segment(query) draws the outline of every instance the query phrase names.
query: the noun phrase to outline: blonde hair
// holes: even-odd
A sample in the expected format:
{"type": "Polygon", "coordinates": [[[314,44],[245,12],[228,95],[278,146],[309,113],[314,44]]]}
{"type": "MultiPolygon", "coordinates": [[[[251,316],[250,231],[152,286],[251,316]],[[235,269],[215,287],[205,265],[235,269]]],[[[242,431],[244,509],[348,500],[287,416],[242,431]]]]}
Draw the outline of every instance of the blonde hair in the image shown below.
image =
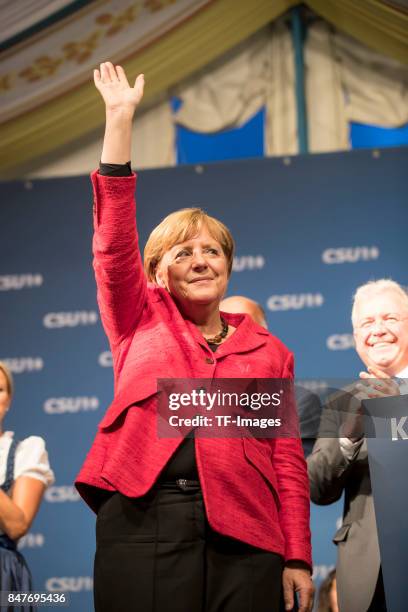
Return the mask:
{"type": "Polygon", "coordinates": [[[234,242],[231,234],[226,226],[220,221],[209,215],[199,208],[185,208],[170,214],[164,218],[161,222],[151,233],[146,244],[144,251],[144,267],[148,280],[156,283],[156,275],[157,267],[163,256],[167,251],[175,245],[189,240],[197,235],[204,226],[213,238],[219,242],[226,257],[228,266],[228,275],[230,275],[232,268],[234,249],[234,242]]]}
{"type": "Polygon", "coordinates": [[[370,281],[358,287],[353,297],[353,303],[351,317],[353,325],[354,326],[356,322],[356,312],[358,303],[380,293],[387,292],[393,292],[402,298],[408,311],[408,293],[400,284],[390,279],[379,279],[370,281]]]}
{"type": "Polygon", "coordinates": [[[13,377],[11,372],[7,365],[4,362],[0,361],[0,371],[2,371],[6,379],[7,386],[7,390],[11,400],[12,397],[14,392],[14,386],[13,377]]]}

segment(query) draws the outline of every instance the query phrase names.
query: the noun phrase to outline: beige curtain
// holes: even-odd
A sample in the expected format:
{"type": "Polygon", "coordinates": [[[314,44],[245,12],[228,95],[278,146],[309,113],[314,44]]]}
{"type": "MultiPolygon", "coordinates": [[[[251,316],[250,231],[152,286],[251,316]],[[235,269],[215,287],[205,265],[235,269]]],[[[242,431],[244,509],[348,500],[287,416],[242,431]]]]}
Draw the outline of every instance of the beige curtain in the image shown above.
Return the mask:
{"type": "Polygon", "coordinates": [[[408,121],[408,67],[386,56],[373,51],[346,35],[337,32],[334,37],[335,43],[335,48],[339,61],[342,83],[345,91],[347,114],[349,119],[358,122],[371,123],[387,127],[400,126],[408,121]]]}
{"type": "Polygon", "coordinates": [[[175,118],[178,123],[192,130],[200,132],[213,132],[239,126],[245,122],[265,105],[266,109],[265,141],[267,154],[273,155],[297,153],[294,83],[294,67],[293,52],[290,33],[284,22],[278,21],[251,38],[238,48],[207,69],[205,73],[178,90],[178,94],[183,103],[175,118]]]}
{"type": "Polygon", "coordinates": [[[295,85],[294,56],[291,33],[285,23],[281,22],[272,30],[267,49],[267,64],[269,68],[269,78],[266,84],[266,97],[265,101],[266,115],[264,139],[265,143],[265,155],[284,155],[297,154],[298,148],[295,85]]]}
{"type": "Polygon", "coordinates": [[[134,136],[132,142],[132,160],[135,168],[147,168],[168,166],[172,166],[176,164],[175,148],[174,125],[170,102],[166,100],[136,118],[134,126],[134,136]]]}
{"type": "MultiPolygon", "coordinates": [[[[319,21],[309,27],[305,49],[305,79],[310,152],[345,150],[349,148],[349,122],[353,121],[395,128],[408,122],[408,67],[373,50],[347,35],[335,30],[327,22],[319,21]]],[[[266,110],[265,135],[265,155],[288,155],[298,152],[296,116],[294,61],[291,33],[283,20],[278,20],[274,25],[263,30],[220,61],[210,67],[202,74],[179,91],[183,104],[175,119],[178,123],[198,132],[213,132],[241,125],[265,104],[266,110]]]]}
{"type": "MultiPolygon", "coordinates": [[[[298,152],[296,117],[294,62],[291,32],[283,19],[257,33],[179,87],[176,93],[181,97],[183,104],[174,121],[195,131],[209,133],[240,126],[262,107],[266,108],[265,135],[265,155],[290,155],[298,152]]],[[[309,28],[305,49],[306,93],[310,152],[319,152],[345,150],[349,148],[349,122],[354,121],[394,128],[408,122],[408,67],[372,50],[347,35],[335,30],[326,22],[318,21],[309,28]]],[[[157,104],[138,116],[135,122],[134,147],[131,160],[136,168],[175,165],[174,122],[168,100],[157,104]]],[[[49,176],[82,174],[94,168],[100,158],[101,134],[92,141],[73,149],[63,151],[44,160],[30,176],[49,176]]]]}
{"type": "Polygon", "coordinates": [[[372,50],[350,37],[335,30],[325,22],[319,22],[310,27],[305,48],[307,110],[309,125],[309,142],[311,151],[315,152],[340,150],[349,148],[349,122],[353,121],[387,127],[398,127],[408,122],[408,67],[372,50]]]}
{"type": "Polygon", "coordinates": [[[332,33],[327,24],[319,23],[314,25],[309,29],[304,53],[306,77],[306,94],[309,148],[313,152],[325,152],[349,149],[349,130],[344,93],[342,85],[342,77],[338,62],[336,61],[335,46],[332,33]]]}
{"type": "MultiPolygon", "coordinates": [[[[28,106],[22,115],[14,116],[15,107],[7,122],[4,115],[1,123],[0,156],[0,178],[21,177],[23,168],[38,166],[38,159],[53,152],[57,155],[60,148],[84,139],[99,127],[103,130],[104,116],[103,108],[92,84],[90,68],[107,59],[107,55],[117,63],[122,63],[131,80],[142,70],[146,76],[146,91],[142,105],[147,107],[159,96],[164,96],[168,90],[214,61],[288,10],[298,0],[207,0],[179,0],[171,2],[147,2],[127,0],[119,14],[111,11],[106,0],[100,0],[82,8],[76,16],[87,14],[86,37],[69,39],[68,59],[61,64],[58,48],[45,40],[44,58],[29,55],[23,81],[28,79],[30,92],[54,80],[52,75],[61,76],[66,64],[76,77],[62,96],[59,89],[52,99],[35,97],[36,102],[33,108],[28,106]],[[153,20],[168,16],[167,27],[160,27],[152,38],[140,40],[137,33],[142,23],[140,11],[144,14],[149,13],[153,20]],[[103,15],[99,15],[100,4],[105,5],[103,15]],[[125,37],[122,47],[118,41],[125,37]],[[188,8],[194,7],[194,15],[188,8]],[[185,17],[179,21],[176,15],[185,17]],[[129,4],[130,10],[124,10],[129,4]]],[[[4,102],[14,92],[17,83],[22,83],[21,70],[9,69],[4,64],[0,79],[0,96],[4,102]]],[[[15,96],[19,106],[23,96],[15,96]]],[[[49,33],[44,31],[41,40],[49,33]]]]}
{"type": "Polygon", "coordinates": [[[380,53],[408,65],[408,12],[396,6],[392,6],[392,0],[385,2],[381,0],[306,0],[310,8],[341,31],[380,53]]]}
{"type": "MultiPolygon", "coordinates": [[[[155,105],[137,116],[134,122],[132,144],[132,166],[136,169],[169,166],[175,165],[174,133],[174,127],[170,104],[167,100],[155,105]]],[[[89,173],[96,168],[99,162],[101,152],[103,133],[101,128],[101,133],[86,143],[81,143],[76,147],[60,151],[58,155],[54,153],[42,159],[41,164],[34,170],[24,175],[31,178],[80,175],[89,173]]]]}

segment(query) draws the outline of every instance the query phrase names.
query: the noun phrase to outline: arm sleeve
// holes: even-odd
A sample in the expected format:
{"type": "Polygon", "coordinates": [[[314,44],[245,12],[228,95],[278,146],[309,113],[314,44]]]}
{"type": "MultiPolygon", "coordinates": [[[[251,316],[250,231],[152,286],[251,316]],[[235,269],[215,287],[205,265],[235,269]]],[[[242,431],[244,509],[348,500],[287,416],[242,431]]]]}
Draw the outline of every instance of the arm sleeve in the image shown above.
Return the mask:
{"type": "Polygon", "coordinates": [[[14,479],[16,480],[21,476],[27,476],[42,481],[47,488],[55,482],[54,474],[50,467],[48,456],[44,441],[41,437],[35,436],[31,436],[21,441],[16,450],[14,470],[14,479]]]}
{"type": "MultiPolygon", "coordinates": [[[[285,560],[300,560],[306,562],[312,570],[310,520],[310,499],[307,469],[300,438],[277,438],[272,441],[272,460],[277,479],[281,505],[279,513],[280,524],[285,538],[285,560]]],[[[293,355],[289,352],[284,363],[282,374],[282,378],[288,378],[293,379],[293,355]]]]}
{"type": "Polygon", "coordinates": [[[108,164],[100,162],[99,167],[99,174],[103,176],[115,176],[117,177],[132,176],[131,163],[130,161],[125,164],[108,164]]]}
{"type": "Polygon", "coordinates": [[[147,300],[147,284],[140,253],[136,225],[136,206],[134,195],[136,176],[132,174],[124,177],[104,176],[97,171],[92,174],[94,197],[93,217],[94,215],[93,262],[97,286],[97,298],[102,322],[111,346],[114,364],[117,360],[119,348],[122,341],[134,332],[147,300]]]}
{"type": "Polygon", "coordinates": [[[362,448],[364,438],[354,443],[341,437],[341,422],[345,412],[341,409],[343,404],[347,405],[350,400],[349,395],[345,394],[329,402],[323,410],[319,433],[311,453],[307,458],[308,471],[310,484],[311,498],[314,503],[321,505],[326,505],[337,501],[342,495],[349,473],[362,448]]]}

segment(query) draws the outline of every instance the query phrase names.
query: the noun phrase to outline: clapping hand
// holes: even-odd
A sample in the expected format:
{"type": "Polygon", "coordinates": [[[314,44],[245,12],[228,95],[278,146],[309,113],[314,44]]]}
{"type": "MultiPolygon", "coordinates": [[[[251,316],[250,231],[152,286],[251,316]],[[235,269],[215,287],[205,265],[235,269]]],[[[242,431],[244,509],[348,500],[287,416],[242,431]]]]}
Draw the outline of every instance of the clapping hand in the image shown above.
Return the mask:
{"type": "Polygon", "coordinates": [[[365,398],[387,397],[400,395],[399,385],[395,381],[382,371],[376,368],[368,367],[367,372],[363,371],[359,374],[360,377],[364,382],[358,385],[361,390],[361,392],[366,394],[365,398]]]}
{"type": "Polygon", "coordinates": [[[361,402],[367,399],[395,396],[400,395],[399,386],[395,381],[382,371],[376,368],[368,367],[366,371],[360,372],[359,376],[362,382],[356,384],[357,393],[353,393],[353,397],[359,402],[358,408],[346,417],[347,418],[342,427],[342,434],[353,441],[356,441],[362,438],[364,434],[363,419],[364,419],[363,410],[361,402]]]}

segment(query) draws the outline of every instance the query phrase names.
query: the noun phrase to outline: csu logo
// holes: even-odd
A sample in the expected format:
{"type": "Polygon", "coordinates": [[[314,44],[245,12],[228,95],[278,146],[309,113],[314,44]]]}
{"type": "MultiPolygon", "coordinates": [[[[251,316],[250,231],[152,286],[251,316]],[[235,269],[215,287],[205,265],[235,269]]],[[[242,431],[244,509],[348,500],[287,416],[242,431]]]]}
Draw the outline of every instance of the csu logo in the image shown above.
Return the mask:
{"type": "Polygon", "coordinates": [[[81,576],[77,577],[52,577],[48,578],[45,584],[46,590],[53,592],[70,592],[91,591],[93,588],[93,581],[92,577],[86,576],[81,576]]]}
{"type": "Polygon", "coordinates": [[[112,355],[110,351],[105,351],[101,353],[100,354],[98,358],[98,362],[101,367],[112,367],[113,365],[112,355]]]}
{"type": "Polygon", "coordinates": [[[255,270],[263,268],[265,264],[265,258],[261,255],[251,256],[253,255],[246,255],[244,256],[238,256],[234,257],[233,262],[232,270],[236,272],[247,270],[255,270]]]}
{"type": "Polygon", "coordinates": [[[8,366],[12,373],[19,374],[25,372],[29,372],[38,371],[43,369],[44,365],[42,358],[38,357],[21,357],[17,358],[11,358],[3,359],[4,363],[8,366]]]}
{"type": "Polygon", "coordinates": [[[294,294],[274,295],[269,297],[267,301],[267,308],[270,310],[275,311],[298,310],[306,308],[314,308],[321,307],[324,302],[324,297],[321,293],[313,294],[308,293],[306,294],[294,294]]]}
{"type": "Polygon", "coordinates": [[[42,275],[38,274],[22,274],[18,275],[8,275],[0,276],[0,291],[19,290],[25,288],[29,288],[38,287],[43,284],[43,279],[42,275]]]}
{"type": "Polygon", "coordinates": [[[368,261],[377,259],[380,254],[378,247],[374,246],[364,246],[360,247],[351,247],[329,248],[322,252],[322,261],[327,264],[332,264],[355,263],[359,261],[368,261]]]}
{"type": "Polygon", "coordinates": [[[43,533],[28,533],[19,539],[18,544],[18,549],[27,548],[39,548],[44,546],[45,539],[43,533]]]}
{"type": "Polygon", "coordinates": [[[50,486],[46,491],[44,496],[47,501],[51,503],[70,502],[77,502],[80,498],[79,494],[76,489],[72,486],[50,486]]]}
{"type": "Polygon", "coordinates": [[[50,398],[45,401],[44,406],[44,411],[49,414],[76,413],[80,411],[93,411],[99,409],[99,401],[97,397],[62,397],[58,398],[50,398]]]}
{"type": "Polygon", "coordinates": [[[333,334],[327,338],[326,343],[328,349],[333,351],[338,350],[346,350],[354,348],[355,344],[353,334],[333,334]]]}
{"type": "Polygon", "coordinates": [[[82,325],[94,325],[98,320],[98,314],[94,311],[78,311],[76,312],[52,312],[45,315],[43,319],[43,325],[47,328],[51,328],[74,327],[82,325]]]}

